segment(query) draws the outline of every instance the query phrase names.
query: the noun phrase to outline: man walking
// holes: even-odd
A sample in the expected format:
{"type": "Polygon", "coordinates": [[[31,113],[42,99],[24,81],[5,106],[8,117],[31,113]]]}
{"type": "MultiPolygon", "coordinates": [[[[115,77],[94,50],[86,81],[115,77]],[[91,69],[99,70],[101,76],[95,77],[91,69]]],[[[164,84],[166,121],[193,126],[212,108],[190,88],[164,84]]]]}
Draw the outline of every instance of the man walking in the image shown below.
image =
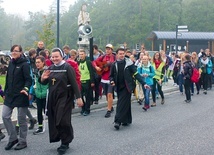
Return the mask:
{"type": "Polygon", "coordinates": [[[145,84],[133,63],[129,58],[125,58],[125,50],[124,48],[120,48],[116,51],[117,57],[117,58],[116,62],[112,65],[110,75],[110,82],[112,86],[116,85],[116,89],[118,98],[117,105],[116,113],[114,123],[114,127],[118,130],[119,130],[121,123],[124,127],[132,123],[131,104],[131,96],[134,89],[136,85],[135,82],[135,77],[144,87],[145,88],[150,88],[149,86],[145,84]]]}

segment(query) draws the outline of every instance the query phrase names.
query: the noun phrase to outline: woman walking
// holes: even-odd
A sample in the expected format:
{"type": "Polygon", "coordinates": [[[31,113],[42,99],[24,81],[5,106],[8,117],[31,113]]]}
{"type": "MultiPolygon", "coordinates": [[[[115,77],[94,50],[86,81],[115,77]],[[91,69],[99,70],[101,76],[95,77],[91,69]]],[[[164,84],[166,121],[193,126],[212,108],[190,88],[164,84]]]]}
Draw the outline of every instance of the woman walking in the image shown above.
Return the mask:
{"type": "Polygon", "coordinates": [[[49,67],[47,71],[46,69],[39,80],[43,84],[49,84],[49,90],[47,106],[48,112],[48,117],[49,133],[50,143],[61,141],[61,145],[57,150],[59,154],[64,154],[69,147],[69,143],[71,143],[74,137],[73,134],[73,128],[71,122],[71,115],[73,102],[75,97],[77,102],[78,106],[82,106],[83,104],[81,97],[80,91],[77,84],[74,69],[68,64],[63,60],[64,54],[62,50],[58,48],[53,48],[51,58],[54,64],[49,67]]]}

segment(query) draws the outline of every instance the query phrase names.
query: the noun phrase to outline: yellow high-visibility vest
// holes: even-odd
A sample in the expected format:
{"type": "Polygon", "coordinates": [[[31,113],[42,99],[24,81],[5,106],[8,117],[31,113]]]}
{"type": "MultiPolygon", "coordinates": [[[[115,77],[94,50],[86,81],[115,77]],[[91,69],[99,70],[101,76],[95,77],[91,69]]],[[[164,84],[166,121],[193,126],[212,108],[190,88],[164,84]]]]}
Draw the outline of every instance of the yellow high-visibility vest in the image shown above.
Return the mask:
{"type": "MultiPolygon", "coordinates": [[[[158,68],[156,69],[155,63],[152,64],[155,69],[155,75],[156,76],[152,77],[158,80],[160,80],[161,79],[161,75],[164,75],[162,72],[163,67],[165,66],[165,62],[161,62],[158,68]]],[[[164,77],[162,77],[163,80],[164,77]]]]}

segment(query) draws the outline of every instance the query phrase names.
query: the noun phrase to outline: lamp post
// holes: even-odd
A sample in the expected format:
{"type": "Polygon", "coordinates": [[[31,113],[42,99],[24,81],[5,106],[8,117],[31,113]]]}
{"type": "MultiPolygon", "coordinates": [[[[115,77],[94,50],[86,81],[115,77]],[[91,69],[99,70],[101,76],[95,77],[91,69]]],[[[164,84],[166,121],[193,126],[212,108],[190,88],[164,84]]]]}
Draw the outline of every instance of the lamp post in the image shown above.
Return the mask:
{"type": "Polygon", "coordinates": [[[57,47],[59,47],[59,18],[60,8],[59,10],[60,6],[60,0],[57,0],[57,47]]]}

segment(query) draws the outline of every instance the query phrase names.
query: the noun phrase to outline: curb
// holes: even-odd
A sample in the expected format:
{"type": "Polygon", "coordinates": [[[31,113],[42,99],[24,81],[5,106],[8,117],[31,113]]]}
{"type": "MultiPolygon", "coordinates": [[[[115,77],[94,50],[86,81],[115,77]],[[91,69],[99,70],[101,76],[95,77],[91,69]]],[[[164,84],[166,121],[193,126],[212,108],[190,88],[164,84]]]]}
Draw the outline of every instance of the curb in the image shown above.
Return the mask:
{"type": "MultiPolygon", "coordinates": [[[[105,101],[100,102],[99,104],[95,105],[91,105],[90,109],[92,110],[90,111],[98,110],[96,109],[101,109],[105,107],[107,107],[107,102],[105,101]]],[[[176,91],[178,91],[178,87],[169,87],[171,88],[166,88],[163,90],[164,94],[168,94],[172,93],[176,91]]],[[[80,108],[76,107],[78,108],[72,109],[72,115],[75,114],[77,114],[81,112],[81,108],[80,108]]],[[[0,122],[0,129],[4,129],[5,128],[3,122],[0,122]]],[[[116,105],[117,100],[115,98],[113,101],[113,105],[116,105]]],[[[132,102],[136,100],[136,98],[132,96],[131,100],[132,102]]],[[[12,120],[13,124],[16,124],[17,120],[12,120]]],[[[38,119],[37,118],[37,115],[34,115],[32,114],[34,118],[38,119]]]]}

